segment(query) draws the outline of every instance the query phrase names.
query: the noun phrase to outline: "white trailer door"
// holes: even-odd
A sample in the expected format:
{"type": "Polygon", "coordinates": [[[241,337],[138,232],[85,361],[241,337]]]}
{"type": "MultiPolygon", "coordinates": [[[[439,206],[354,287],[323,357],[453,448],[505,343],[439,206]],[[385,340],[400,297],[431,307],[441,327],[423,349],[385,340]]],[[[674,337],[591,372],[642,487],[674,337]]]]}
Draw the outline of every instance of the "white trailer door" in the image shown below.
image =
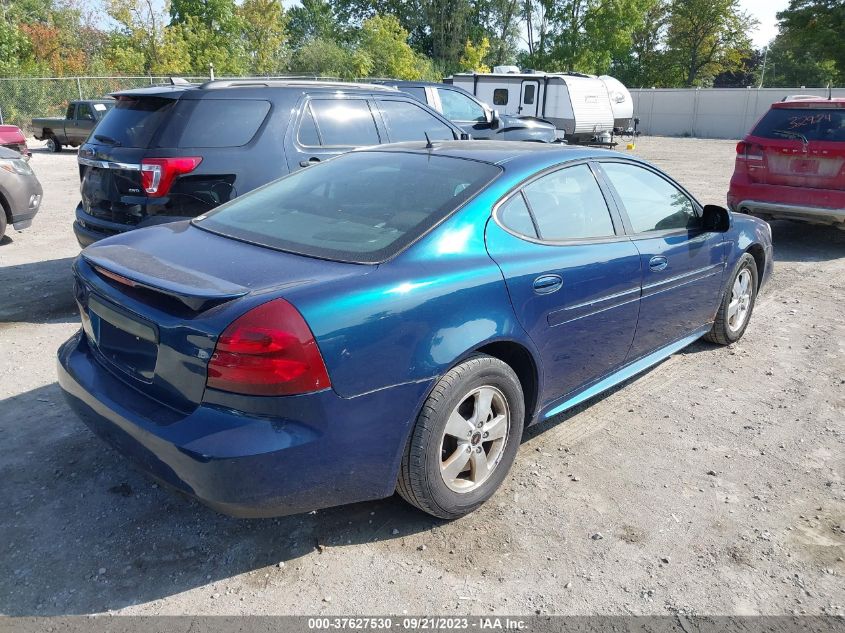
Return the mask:
{"type": "Polygon", "coordinates": [[[539,80],[523,80],[521,85],[520,104],[518,111],[519,115],[524,116],[538,116],[539,98],[539,88],[540,84],[539,80]]]}

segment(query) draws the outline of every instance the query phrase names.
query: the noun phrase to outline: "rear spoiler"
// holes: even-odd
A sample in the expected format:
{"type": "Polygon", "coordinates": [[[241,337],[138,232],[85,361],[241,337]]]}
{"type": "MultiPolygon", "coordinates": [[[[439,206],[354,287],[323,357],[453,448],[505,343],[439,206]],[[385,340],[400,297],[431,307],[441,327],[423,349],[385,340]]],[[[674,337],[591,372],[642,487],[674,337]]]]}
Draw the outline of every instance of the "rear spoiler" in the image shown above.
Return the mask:
{"type": "Polygon", "coordinates": [[[174,298],[193,310],[198,311],[211,304],[220,303],[243,296],[249,292],[248,288],[166,262],[146,253],[124,245],[101,245],[93,244],[81,254],[81,258],[100,275],[111,280],[129,287],[138,288],[163,294],[174,298]]]}

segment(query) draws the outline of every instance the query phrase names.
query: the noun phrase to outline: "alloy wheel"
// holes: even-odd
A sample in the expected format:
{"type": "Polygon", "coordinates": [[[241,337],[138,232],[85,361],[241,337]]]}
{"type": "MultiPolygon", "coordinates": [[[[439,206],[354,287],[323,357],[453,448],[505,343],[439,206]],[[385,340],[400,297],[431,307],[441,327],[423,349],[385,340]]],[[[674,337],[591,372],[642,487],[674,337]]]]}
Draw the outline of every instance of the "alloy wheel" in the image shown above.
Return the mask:
{"type": "Polygon", "coordinates": [[[466,493],[476,489],[487,480],[499,464],[509,435],[510,427],[510,414],[507,401],[501,391],[491,386],[482,386],[468,393],[455,408],[448,419],[441,442],[441,459],[440,470],[444,483],[455,492],[466,493]]]}
{"type": "Polygon", "coordinates": [[[752,295],[753,278],[751,272],[748,268],[744,268],[737,276],[732,287],[730,302],[728,306],[728,327],[733,332],[739,331],[743,326],[748,317],[750,310],[752,295]]]}

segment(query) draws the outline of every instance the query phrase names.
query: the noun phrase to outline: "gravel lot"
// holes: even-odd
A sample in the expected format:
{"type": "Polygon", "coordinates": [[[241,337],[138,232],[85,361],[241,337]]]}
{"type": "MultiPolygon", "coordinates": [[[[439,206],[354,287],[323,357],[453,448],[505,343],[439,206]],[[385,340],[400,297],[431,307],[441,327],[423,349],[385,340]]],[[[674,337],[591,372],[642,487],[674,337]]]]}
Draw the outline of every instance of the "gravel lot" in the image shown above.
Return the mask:
{"type": "MultiPolygon", "coordinates": [[[[45,187],[45,203],[30,230],[13,232],[0,244],[0,572],[0,614],[43,615],[113,612],[141,614],[439,613],[560,614],[845,614],[845,231],[775,222],[776,274],[757,306],[744,339],[727,349],[699,342],[618,390],[528,433],[509,480],[485,508],[454,523],[432,520],[395,498],[272,520],[230,519],[158,487],[95,438],[67,409],[55,380],[54,350],[79,327],[68,268],[78,250],[70,228],[79,188],[74,154],[36,151],[31,163],[45,187]]],[[[735,154],[732,141],[642,138],[635,152],[668,170],[704,201],[723,204],[735,154]]]]}

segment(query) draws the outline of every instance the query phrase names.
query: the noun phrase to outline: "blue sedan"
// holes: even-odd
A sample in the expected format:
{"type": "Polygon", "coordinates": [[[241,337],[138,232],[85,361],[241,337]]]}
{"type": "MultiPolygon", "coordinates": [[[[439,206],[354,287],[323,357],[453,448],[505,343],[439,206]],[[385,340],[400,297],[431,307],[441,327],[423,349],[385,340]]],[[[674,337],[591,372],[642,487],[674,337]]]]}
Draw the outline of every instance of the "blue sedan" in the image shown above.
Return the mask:
{"type": "Polygon", "coordinates": [[[287,176],[192,221],[165,224],[113,237],[86,248],[74,263],[75,289],[83,326],[58,352],[59,382],[73,408],[92,430],[158,479],[229,515],[249,517],[280,515],[398,494],[433,516],[455,518],[473,511],[494,494],[513,464],[525,426],[544,421],[622,382],[702,337],[722,345],[738,340],[747,328],[758,292],[772,272],[771,234],[767,223],[714,206],[702,206],[680,185],[653,166],[626,155],[601,150],[483,141],[397,144],[356,151],[287,176]]]}

